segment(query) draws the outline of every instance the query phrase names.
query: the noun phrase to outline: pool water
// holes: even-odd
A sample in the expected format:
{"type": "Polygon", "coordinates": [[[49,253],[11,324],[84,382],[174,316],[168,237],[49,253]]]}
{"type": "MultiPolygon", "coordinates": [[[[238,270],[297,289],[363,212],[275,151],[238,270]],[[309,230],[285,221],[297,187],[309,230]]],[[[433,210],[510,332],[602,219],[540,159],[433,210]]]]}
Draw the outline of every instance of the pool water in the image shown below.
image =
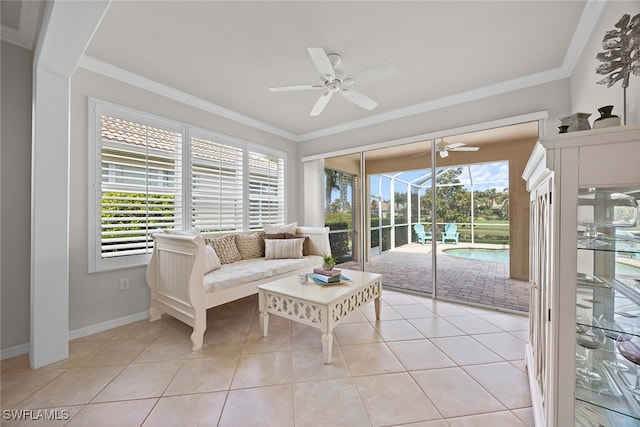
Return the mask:
{"type": "MultiPolygon", "coordinates": [[[[443,249],[443,253],[449,255],[467,259],[507,263],[509,262],[509,249],[493,249],[471,248],[451,248],[449,249],[443,249]]],[[[626,263],[616,262],[616,274],[640,276],[640,268],[626,263]]]]}
{"type": "Polygon", "coordinates": [[[443,249],[443,253],[461,258],[478,260],[508,263],[509,261],[509,249],[492,249],[470,248],[452,248],[450,249],[443,249]]]}

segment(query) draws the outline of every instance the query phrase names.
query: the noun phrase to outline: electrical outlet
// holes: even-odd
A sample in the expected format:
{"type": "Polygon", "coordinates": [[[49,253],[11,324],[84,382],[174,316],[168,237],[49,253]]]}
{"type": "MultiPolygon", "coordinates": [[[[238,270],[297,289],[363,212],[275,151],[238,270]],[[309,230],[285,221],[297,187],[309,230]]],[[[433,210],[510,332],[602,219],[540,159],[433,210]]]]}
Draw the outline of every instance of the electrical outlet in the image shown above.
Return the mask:
{"type": "Polygon", "coordinates": [[[130,284],[128,276],[120,279],[120,290],[127,290],[130,288],[130,284]]]}

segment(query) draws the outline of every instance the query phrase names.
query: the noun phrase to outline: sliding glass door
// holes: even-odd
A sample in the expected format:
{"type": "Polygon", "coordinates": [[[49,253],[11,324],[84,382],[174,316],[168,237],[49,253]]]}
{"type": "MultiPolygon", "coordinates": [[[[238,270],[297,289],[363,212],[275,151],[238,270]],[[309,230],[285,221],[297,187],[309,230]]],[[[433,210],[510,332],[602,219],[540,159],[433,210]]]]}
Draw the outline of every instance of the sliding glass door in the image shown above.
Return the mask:
{"type": "Polygon", "coordinates": [[[324,158],[324,224],[329,227],[332,253],[338,257],[339,267],[382,273],[384,287],[431,295],[437,298],[524,312],[528,311],[528,234],[521,232],[528,229],[528,195],[521,175],[537,137],[537,123],[517,125],[508,132],[529,137],[514,141],[506,138],[488,141],[507,131],[486,131],[491,135],[469,134],[457,137],[422,141],[339,156],[324,158]]]}
{"type": "Polygon", "coordinates": [[[362,237],[360,219],[362,208],[360,202],[360,154],[351,154],[353,155],[342,156],[325,159],[324,176],[324,210],[325,226],[330,227],[329,237],[332,255],[337,258],[338,266],[351,269],[362,270],[362,237]]]}

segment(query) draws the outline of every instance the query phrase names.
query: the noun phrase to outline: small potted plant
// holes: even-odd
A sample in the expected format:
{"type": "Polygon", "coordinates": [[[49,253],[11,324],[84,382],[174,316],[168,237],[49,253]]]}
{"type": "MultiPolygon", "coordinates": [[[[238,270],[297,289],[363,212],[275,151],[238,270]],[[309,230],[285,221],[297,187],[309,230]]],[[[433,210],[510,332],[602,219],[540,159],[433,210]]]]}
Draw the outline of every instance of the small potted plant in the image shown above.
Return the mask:
{"type": "Polygon", "coordinates": [[[335,266],[337,261],[337,258],[336,258],[329,253],[324,253],[323,256],[323,268],[328,271],[332,270],[335,266]]]}

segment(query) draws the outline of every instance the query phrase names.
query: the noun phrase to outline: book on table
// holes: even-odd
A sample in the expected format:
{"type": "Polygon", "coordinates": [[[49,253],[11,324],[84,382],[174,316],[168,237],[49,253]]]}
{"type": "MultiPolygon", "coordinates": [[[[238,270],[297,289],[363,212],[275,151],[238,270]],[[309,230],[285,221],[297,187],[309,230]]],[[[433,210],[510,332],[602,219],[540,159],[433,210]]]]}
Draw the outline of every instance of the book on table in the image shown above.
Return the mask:
{"type": "Polygon", "coordinates": [[[324,283],[336,283],[340,282],[341,278],[340,274],[333,276],[328,276],[314,272],[314,273],[311,274],[312,278],[324,283]]]}
{"type": "Polygon", "coordinates": [[[337,277],[339,278],[341,274],[341,270],[337,269],[327,270],[321,267],[317,267],[319,268],[314,268],[314,273],[317,274],[329,277],[337,277]]]}

